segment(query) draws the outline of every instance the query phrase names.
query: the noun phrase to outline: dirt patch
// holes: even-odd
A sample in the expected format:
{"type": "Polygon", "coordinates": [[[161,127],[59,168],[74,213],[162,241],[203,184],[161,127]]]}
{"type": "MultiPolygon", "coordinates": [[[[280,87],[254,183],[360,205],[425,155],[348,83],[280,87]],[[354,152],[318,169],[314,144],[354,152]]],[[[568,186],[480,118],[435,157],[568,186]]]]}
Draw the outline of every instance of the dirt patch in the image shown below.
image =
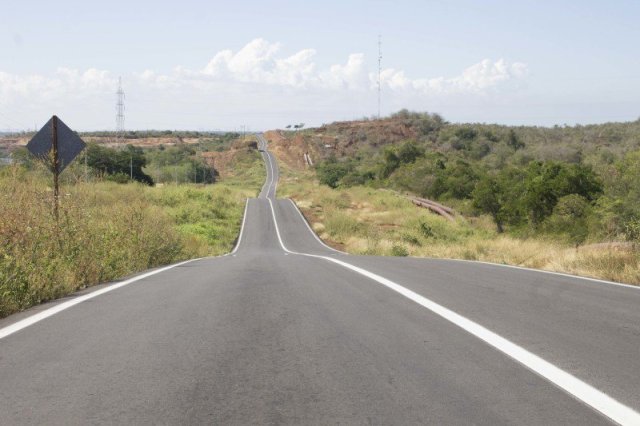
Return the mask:
{"type": "Polygon", "coordinates": [[[312,166],[319,158],[317,147],[309,141],[309,136],[305,133],[295,133],[289,132],[286,134],[279,130],[265,132],[265,137],[269,143],[269,149],[276,157],[280,161],[295,170],[303,170],[312,166]]]}
{"type": "Polygon", "coordinates": [[[207,165],[215,169],[219,176],[223,178],[231,176],[233,173],[233,167],[237,157],[250,151],[257,150],[257,142],[254,140],[245,140],[239,139],[232,142],[230,149],[221,152],[213,151],[202,152],[202,156],[207,165]]]}
{"type": "Polygon", "coordinates": [[[392,118],[388,119],[365,121],[336,122],[312,129],[297,132],[277,130],[267,131],[264,135],[270,143],[270,149],[278,159],[296,171],[310,167],[309,161],[305,160],[305,154],[311,157],[311,163],[315,164],[331,156],[341,157],[353,155],[364,146],[377,147],[418,138],[417,130],[406,120],[392,118]]]}
{"type": "MultiPolygon", "coordinates": [[[[167,146],[171,146],[179,144],[195,144],[199,142],[200,138],[184,138],[172,136],[170,137],[157,137],[149,138],[127,139],[122,139],[122,144],[145,148],[155,147],[162,145],[167,146]]],[[[19,147],[25,146],[34,135],[14,137],[4,137],[0,138],[0,148],[10,152],[19,147]]],[[[103,146],[112,147],[119,146],[113,137],[93,136],[81,136],[82,140],[88,143],[95,143],[103,146]]]]}

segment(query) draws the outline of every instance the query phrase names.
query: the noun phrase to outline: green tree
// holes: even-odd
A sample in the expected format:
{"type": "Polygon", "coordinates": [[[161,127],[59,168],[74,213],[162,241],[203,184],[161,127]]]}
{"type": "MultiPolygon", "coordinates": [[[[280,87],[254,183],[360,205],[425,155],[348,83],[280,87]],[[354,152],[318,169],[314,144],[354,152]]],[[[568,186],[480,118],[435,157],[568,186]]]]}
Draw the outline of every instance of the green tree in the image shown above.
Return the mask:
{"type": "Polygon", "coordinates": [[[316,167],[317,173],[320,183],[327,185],[333,188],[338,187],[342,178],[346,176],[352,169],[351,164],[346,162],[338,162],[335,157],[331,157],[316,167]]]}
{"type": "Polygon", "coordinates": [[[516,151],[525,147],[525,145],[517,136],[514,130],[510,128],[506,141],[507,145],[516,151]]]}
{"type": "Polygon", "coordinates": [[[504,202],[504,192],[497,179],[491,176],[485,176],[479,180],[475,188],[471,194],[474,208],[479,211],[490,215],[497,227],[497,231],[501,234],[504,230],[504,214],[503,210],[504,202]]]}
{"type": "Polygon", "coordinates": [[[600,180],[590,167],[577,164],[567,164],[556,162],[532,162],[527,169],[527,178],[523,200],[526,209],[529,213],[532,224],[536,226],[542,223],[544,219],[551,214],[560,197],[572,194],[580,195],[590,202],[598,198],[602,192],[602,184],[600,180]]]}
{"type": "Polygon", "coordinates": [[[400,159],[393,148],[390,146],[386,146],[383,152],[383,161],[380,167],[379,175],[381,179],[385,179],[389,177],[401,164],[400,159]]]}
{"type": "Polygon", "coordinates": [[[570,194],[560,198],[555,206],[551,215],[547,220],[545,224],[547,231],[560,235],[565,235],[569,241],[577,246],[583,243],[589,235],[588,220],[591,210],[591,204],[587,199],[577,194],[570,194]]]}
{"type": "Polygon", "coordinates": [[[401,145],[399,149],[397,155],[398,159],[401,163],[408,164],[415,162],[417,158],[424,156],[424,149],[420,148],[414,141],[407,141],[401,145]]]}
{"type": "Polygon", "coordinates": [[[124,175],[135,180],[149,185],[153,185],[153,179],[141,170],[146,164],[146,160],[143,149],[128,145],[122,150],[116,150],[94,144],[90,144],[87,148],[87,164],[99,174],[106,177],[113,176],[118,176],[115,181],[122,181],[124,175]]]}

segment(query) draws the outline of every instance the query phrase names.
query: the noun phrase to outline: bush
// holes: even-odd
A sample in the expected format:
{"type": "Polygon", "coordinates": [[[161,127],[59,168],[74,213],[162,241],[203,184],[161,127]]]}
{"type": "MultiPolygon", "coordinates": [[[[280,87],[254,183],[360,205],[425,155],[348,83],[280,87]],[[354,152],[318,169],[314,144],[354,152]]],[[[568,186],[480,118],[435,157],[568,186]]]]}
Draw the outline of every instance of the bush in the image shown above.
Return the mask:
{"type": "Polygon", "coordinates": [[[546,230],[551,233],[564,236],[572,243],[576,245],[582,244],[588,236],[589,232],[587,221],[591,210],[591,206],[588,200],[581,196],[576,194],[570,194],[559,199],[554,209],[552,214],[547,220],[545,226],[546,230]]]}
{"type": "Polygon", "coordinates": [[[391,250],[391,254],[392,256],[405,257],[409,255],[408,251],[404,246],[395,244],[397,245],[392,246],[391,250]]]}
{"type": "Polygon", "coordinates": [[[331,158],[317,166],[317,173],[320,183],[327,185],[333,188],[337,188],[342,178],[348,174],[353,169],[347,162],[337,162],[335,158],[331,158]]]}

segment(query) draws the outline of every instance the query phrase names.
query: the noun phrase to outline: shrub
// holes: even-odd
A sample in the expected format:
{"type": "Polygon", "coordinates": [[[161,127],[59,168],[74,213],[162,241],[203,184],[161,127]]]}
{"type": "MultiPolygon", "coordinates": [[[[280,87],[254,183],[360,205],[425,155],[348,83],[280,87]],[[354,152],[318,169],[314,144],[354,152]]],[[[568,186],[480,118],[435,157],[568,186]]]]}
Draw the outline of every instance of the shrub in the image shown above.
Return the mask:
{"type": "Polygon", "coordinates": [[[405,247],[401,245],[396,244],[392,246],[391,250],[391,254],[392,256],[405,257],[409,255],[408,251],[405,247]]]}

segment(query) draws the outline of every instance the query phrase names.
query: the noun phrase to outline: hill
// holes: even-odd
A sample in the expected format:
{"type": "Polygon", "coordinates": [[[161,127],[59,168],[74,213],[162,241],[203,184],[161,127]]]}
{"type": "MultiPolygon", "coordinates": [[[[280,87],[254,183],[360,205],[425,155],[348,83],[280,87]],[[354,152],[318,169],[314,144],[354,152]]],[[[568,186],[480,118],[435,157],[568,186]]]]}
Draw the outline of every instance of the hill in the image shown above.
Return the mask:
{"type": "MultiPolygon", "coordinates": [[[[440,201],[461,213],[466,224],[483,232],[490,230],[484,225],[493,223],[493,234],[482,234],[493,240],[500,234],[522,241],[536,241],[543,248],[547,243],[569,248],[586,247],[624,251],[627,260],[608,269],[637,270],[640,265],[640,190],[637,184],[640,179],[640,121],[582,126],[557,126],[553,127],[513,126],[473,123],[465,124],[449,123],[437,114],[402,111],[384,119],[331,123],[318,128],[295,132],[272,131],[266,134],[272,143],[272,149],[292,175],[290,195],[310,193],[312,186],[301,182],[312,177],[321,184],[339,191],[346,198],[356,199],[365,192],[358,189],[383,190],[440,201]]],[[[358,229],[371,218],[358,211],[358,205],[366,202],[366,196],[361,201],[344,204],[357,219],[352,229],[358,229]]],[[[407,214],[395,217],[400,222],[387,221],[382,225],[412,233],[402,222],[407,214]]],[[[415,256],[425,251],[406,245],[399,236],[396,242],[415,256]]],[[[305,202],[322,210],[320,197],[305,196],[305,202]]],[[[360,252],[372,251],[366,245],[373,239],[368,235],[357,246],[360,252]]],[[[348,242],[350,237],[344,233],[340,239],[348,242]]],[[[392,240],[394,235],[386,235],[386,228],[379,230],[392,240]]],[[[612,276],[590,272],[595,276],[612,276]]],[[[382,212],[387,199],[379,207],[382,212]]],[[[509,250],[519,245],[514,242],[509,250]]],[[[309,208],[305,213],[314,214],[309,208]]]]}

